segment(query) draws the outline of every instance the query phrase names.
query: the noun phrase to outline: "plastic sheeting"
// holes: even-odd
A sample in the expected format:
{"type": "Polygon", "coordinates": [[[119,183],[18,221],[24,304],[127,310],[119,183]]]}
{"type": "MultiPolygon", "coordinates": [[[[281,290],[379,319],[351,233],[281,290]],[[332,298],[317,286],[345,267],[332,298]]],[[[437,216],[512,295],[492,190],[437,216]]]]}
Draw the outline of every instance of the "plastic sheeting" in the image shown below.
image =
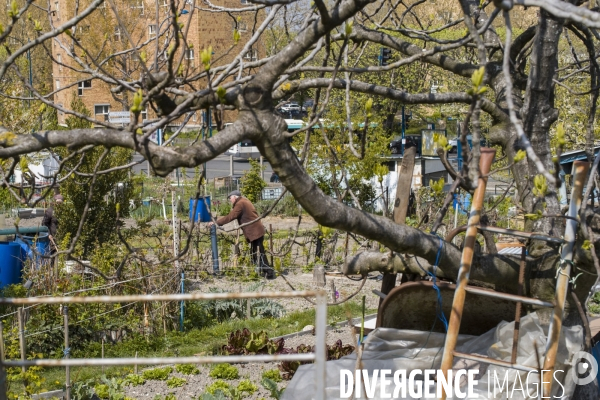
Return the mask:
{"type": "MultiPolygon", "coordinates": [[[[369,334],[365,344],[362,360],[362,369],[370,371],[368,377],[373,377],[373,371],[387,369],[392,371],[405,370],[407,377],[412,370],[438,369],[441,363],[445,334],[430,332],[378,328],[369,334]]],[[[539,374],[531,373],[527,382],[528,373],[463,359],[455,358],[453,369],[479,370],[479,374],[474,378],[479,381],[474,388],[475,398],[484,399],[523,399],[538,398],[534,391],[539,390],[539,374]],[[529,390],[529,396],[521,387],[529,390]],[[507,375],[507,384],[503,384],[507,375]],[[496,392],[494,397],[494,383],[496,392]]],[[[456,351],[464,353],[473,353],[510,362],[514,323],[501,322],[496,328],[480,336],[459,335],[456,351]]],[[[557,372],[556,377],[562,383],[562,387],[553,381],[552,399],[570,399],[575,389],[575,384],[569,375],[573,354],[583,349],[583,328],[579,326],[562,329],[558,350],[556,370],[563,370],[564,373],[557,372]]],[[[543,355],[545,351],[547,327],[541,325],[536,314],[532,313],[522,318],[517,359],[518,364],[536,368],[543,363],[543,355]]],[[[315,392],[314,364],[301,365],[284,393],[283,400],[312,399],[315,392]]],[[[356,352],[351,355],[334,361],[328,361],[326,369],[326,399],[340,399],[340,379],[342,369],[354,372],[356,364],[356,352]]],[[[381,396],[380,385],[381,381],[378,377],[373,397],[367,397],[363,387],[361,398],[391,398],[381,396]]],[[[390,376],[391,385],[385,389],[384,394],[392,394],[395,386],[390,376]]],[[[407,390],[406,397],[398,396],[393,398],[412,399],[421,399],[426,397],[411,397],[407,390]]],[[[463,380],[461,390],[466,390],[466,380],[463,380]]],[[[549,378],[545,374],[544,381],[549,378]]]]}

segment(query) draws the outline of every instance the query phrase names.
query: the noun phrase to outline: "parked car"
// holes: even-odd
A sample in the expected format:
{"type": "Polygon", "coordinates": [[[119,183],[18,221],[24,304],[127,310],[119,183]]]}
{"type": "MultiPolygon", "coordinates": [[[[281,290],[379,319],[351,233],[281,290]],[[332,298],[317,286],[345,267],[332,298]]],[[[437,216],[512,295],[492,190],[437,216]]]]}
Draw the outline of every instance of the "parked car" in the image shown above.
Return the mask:
{"type": "Polygon", "coordinates": [[[278,113],[282,116],[287,119],[297,119],[299,120],[307,116],[307,112],[298,110],[285,111],[282,109],[277,109],[278,113]]]}
{"type": "Polygon", "coordinates": [[[301,111],[299,104],[295,102],[291,102],[286,104],[281,107],[281,110],[285,112],[294,111],[301,111]]]}

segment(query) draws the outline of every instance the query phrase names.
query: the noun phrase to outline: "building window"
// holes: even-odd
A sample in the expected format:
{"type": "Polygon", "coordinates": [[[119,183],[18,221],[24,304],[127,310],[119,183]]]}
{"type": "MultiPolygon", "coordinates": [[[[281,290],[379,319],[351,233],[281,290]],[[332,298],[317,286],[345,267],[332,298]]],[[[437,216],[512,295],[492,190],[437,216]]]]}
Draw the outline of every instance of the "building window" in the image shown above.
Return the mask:
{"type": "Polygon", "coordinates": [[[140,15],[143,15],[144,13],[144,1],[142,0],[136,0],[132,3],[131,8],[133,9],[135,9],[139,10],[140,15]]]}
{"type": "Polygon", "coordinates": [[[192,49],[188,49],[186,50],[185,51],[185,58],[191,66],[194,66],[194,50],[192,49]]]}
{"type": "Polygon", "coordinates": [[[141,112],[142,121],[146,121],[147,120],[147,116],[148,112],[147,113],[147,108],[144,108],[141,112]]]}
{"type": "Polygon", "coordinates": [[[95,117],[98,120],[102,120],[104,121],[108,120],[109,108],[111,107],[108,105],[94,105],[94,109],[95,117]]]}
{"type": "Polygon", "coordinates": [[[83,96],[83,90],[91,88],[92,86],[91,80],[88,80],[84,81],[78,82],[78,96],[83,96]]]}
{"type": "Polygon", "coordinates": [[[148,26],[148,32],[150,37],[152,37],[156,36],[157,30],[157,25],[153,24],[152,24],[148,26]]]}
{"type": "Polygon", "coordinates": [[[62,71],[63,69],[62,60],[62,56],[61,54],[57,54],[57,59],[58,67],[59,71],[62,71]]]}
{"type": "Polygon", "coordinates": [[[60,81],[58,80],[55,81],[56,90],[59,90],[60,88],[60,81]]]}
{"type": "Polygon", "coordinates": [[[114,35],[116,43],[117,42],[121,42],[121,34],[120,27],[116,26],[114,30],[114,35]]]}
{"type": "Polygon", "coordinates": [[[244,60],[249,61],[257,61],[258,59],[258,53],[257,49],[250,49],[244,56],[244,60]]]}
{"type": "Polygon", "coordinates": [[[246,4],[249,2],[246,0],[240,0],[241,2],[241,4],[246,4]]]}
{"type": "Polygon", "coordinates": [[[60,12],[59,7],[59,3],[57,0],[55,3],[55,8],[56,14],[58,17],[59,10],[60,12]]]}

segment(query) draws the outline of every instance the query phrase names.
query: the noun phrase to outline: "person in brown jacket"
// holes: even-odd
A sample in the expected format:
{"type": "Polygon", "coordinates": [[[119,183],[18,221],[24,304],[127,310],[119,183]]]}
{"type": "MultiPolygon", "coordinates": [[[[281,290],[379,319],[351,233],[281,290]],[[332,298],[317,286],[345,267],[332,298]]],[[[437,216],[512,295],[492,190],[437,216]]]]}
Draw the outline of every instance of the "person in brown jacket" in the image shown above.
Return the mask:
{"type": "MultiPolygon", "coordinates": [[[[259,216],[253,204],[247,199],[241,196],[240,191],[235,190],[228,194],[228,199],[232,205],[232,209],[228,215],[217,219],[216,224],[220,226],[224,225],[236,219],[242,230],[245,237],[251,246],[251,254],[253,263],[257,266],[260,275],[265,276],[268,280],[277,278],[274,271],[268,263],[264,248],[264,239],[265,229],[261,221],[257,220],[259,216]],[[243,226],[252,221],[256,222],[243,226]]],[[[208,227],[212,226],[214,222],[209,222],[208,227]]]]}

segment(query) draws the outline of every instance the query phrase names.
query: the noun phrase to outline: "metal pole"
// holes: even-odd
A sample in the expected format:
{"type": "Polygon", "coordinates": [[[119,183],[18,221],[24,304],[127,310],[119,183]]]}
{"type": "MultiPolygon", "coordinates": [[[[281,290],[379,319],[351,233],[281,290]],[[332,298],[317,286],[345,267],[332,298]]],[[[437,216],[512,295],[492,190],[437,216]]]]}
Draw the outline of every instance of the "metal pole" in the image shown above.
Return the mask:
{"type": "MultiPolygon", "coordinates": [[[[104,358],[104,345],[105,341],[103,336],[102,340],[101,357],[103,360],[104,358]]],[[[102,371],[104,374],[104,365],[102,365],[102,371]]]]}
{"type": "MultiPolygon", "coordinates": [[[[21,360],[25,362],[26,356],[25,358],[26,350],[24,332],[23,307],[19,307],[17,311],[18,322],[19,334],[19,340],[21,360]]],[[[22,373],[25,374],[26,370],[26,366],[22,366],[22,373]]]]}
{"type": "MultiPolygon", "coordinates": [[[[69,359],[70,348],[69,345],[69,337],[68,314],[68,306],[63,306],[64,326],[64,358],[69,359]]],[[[66,400],[71,400],[70,393],[71,386],[70,377],[70,367],[66,365],[65,370],[65,374],[66,400]]]]}
{"type": "Polygon", "coordinates": [[[401,154],[404,154],[405,144],[405,131],[406,127],[405,114],[405,107],[403,104],[401,108],[402,112],[401,132],[401,154]]]}
{"type": "Polygon", "coordinates": [[[230,177],[233,177],[234,173],[234,166],[233,155],[230,155],[229,163],[230,173],[230,177]]]}
{"type": "Polygon", "coordinates": [[[318,400],[325,400],[326,398],[325,388],[326,374],[326,341],[327,319],[327,297],[325,292],[319,291],[316,296],[317,307],[316,312],[316,319],[315,323],[316,327],[315,356],[315,383],[316,391],[314,399],[318,400]]]}
{"type": "Polygon", "coordinates": [[[274,292],[213,293],[206,293],[198,292],[182,294],[157,294],[147,295],[143,294],[127,295],[84,296],[68,296],[28,297],[10,298],[0,297],[0,304],[26,305],[39,304],[65,304],[63,303],[76,304],[105,303],[109,304],[138,301],[144,302],[163,301],[182,301],[216,300],[248,298],[278,298],[311,297],[316,296],[316,292],[312,291],[276,291],[274,292]]]}
{"type": "Polygon", "coordinates": [[[4,347],[3,328],[3,324],[0,320],[0,400],[8,400],[7,397],[6,375],[6,371],[4,367],[4,347]]]}
{"type": "Polygon", "coordinates": [[[217,274],[219,273],[219,269],[218,250],[217,242],[216,225],[212,225],[210,228],[211,240],[212,253],[213,259],[213,271],[216,275],[217,274]]]}
{"type": "MultiPolygon", "coordinates": [[[[520,323],[522,308],[522,302],[517,302],[516,306],[515,315],[515,319],[513,337],[513,342],[511,358],[511,364],[516,364],[518,352],[519,333],[520,329],[520,323]]],[[[517,295],[522,297],[523,293],[524,277],[525,274],[527,247],[524,245],[522,249],[521,259],[520,263],[518,283],[518,288],[517,295]]]]}
{"type": "MultiPolygon", "coordinates": [[[[458,194],[455,194],[456,198],[455,210],[454,221],[454,228],[452,229],[456,229],[457,225],[458,213],[459,203],[459,199],[457,195],[458,194]]],[[[452,243],[454,244],[454,239],[453,237],[452,243]]]]}
{"type": "MultiPolygon", "coordinates": [[[[184,301],[180,301],[180,331],[183,332],[184,330],[184,301]]],[[[184,285],[185,275],[183,270],[181,273],[181,293],[184,294],[185,292],[184,285]]]]}
{"type": "MultiPolygon", "coordinates": [[[[555,296],[555,304],[553,317],[550,323],[545,359],[544,360],[543,369],[549,371],[550,376],[552,376],[554,369],[558,347],[559,337],[562,326],[563,313],[567,295],[571,271],[571,266],[578,222],[576,219],[578,215],[582,200],[583,189],[590,165],[588,162],[579,161],[575,161],[573,165],[575,172],[574,177],[574,181],[569,208],[567,215],[572,218],[566,220],[565,235],[565,242],[562,247],[561,254],[561,261],[558,267],[558,271],[555,296]]],[[[543,396],[549,397],[551,392],[552,384],[552,380],[547,381],[543,381],[543,396]]]]}
{"type": "MultiPolygon", "coordinates": [[[[202,132],[202,141],[206,141],[206,127],[205,129],[206,124],[210,124],[210,110],[209,108],[208,113],[205,110],[203,119],[205,123],[204,125],[203,123],[202,132]]],[[[205,163],[204,161],[203,166],[202,178],[205,180],[207,179],[206,168],[206,161],[205,163]]]]}

